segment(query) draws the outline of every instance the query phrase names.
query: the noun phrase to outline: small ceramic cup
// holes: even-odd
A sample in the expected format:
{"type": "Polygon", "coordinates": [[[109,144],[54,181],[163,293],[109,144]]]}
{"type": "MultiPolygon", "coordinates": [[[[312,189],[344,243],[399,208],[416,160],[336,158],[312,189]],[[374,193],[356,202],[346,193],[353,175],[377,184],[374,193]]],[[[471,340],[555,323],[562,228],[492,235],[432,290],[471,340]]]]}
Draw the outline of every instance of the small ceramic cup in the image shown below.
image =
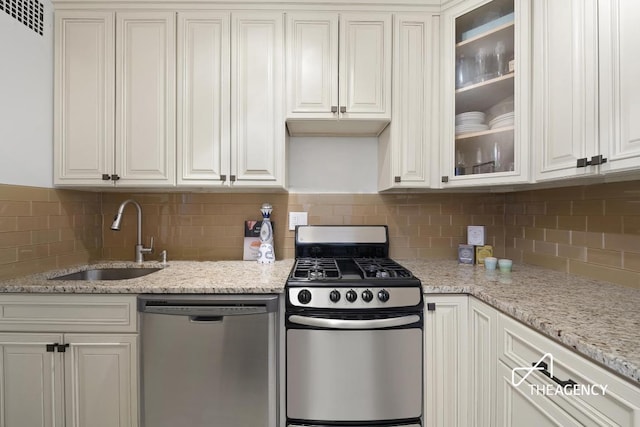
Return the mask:
{"type": "Polygon", "coordinates": [[[484,263],[486,270],[494,270],[496,269],[497,261],[498,261],[497,258],[493,257],[485,257],[484,259],[484,263]]]}
{"type": "Polygon", "coordinates": [[[510,272],[512,268],[512,260],[508,259],[502,259],[498,260],[498,265],[501,272],[510,272]]]}

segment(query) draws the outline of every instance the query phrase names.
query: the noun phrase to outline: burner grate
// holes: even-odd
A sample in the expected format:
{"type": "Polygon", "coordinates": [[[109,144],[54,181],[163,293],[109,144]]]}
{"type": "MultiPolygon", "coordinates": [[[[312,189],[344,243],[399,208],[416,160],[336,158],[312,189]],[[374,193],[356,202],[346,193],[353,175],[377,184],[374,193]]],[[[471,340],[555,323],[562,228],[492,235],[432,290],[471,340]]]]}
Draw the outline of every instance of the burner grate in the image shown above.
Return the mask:
{"type": "Polygon", "coordinates": [[[364,278],[370,279],[379,278],[412,278],[413,276],[411,272],[394,261],[387,258],[357,258],[353,260],[358,266],[362,273],[364,278]]]}
{"type": "Polygon", "coordinates": [[[301,258],[296,261],[291,277],[292,276],[293,279],[304,280],[341,279],[341,274],[335,259],[331,258],[301,258]]]}

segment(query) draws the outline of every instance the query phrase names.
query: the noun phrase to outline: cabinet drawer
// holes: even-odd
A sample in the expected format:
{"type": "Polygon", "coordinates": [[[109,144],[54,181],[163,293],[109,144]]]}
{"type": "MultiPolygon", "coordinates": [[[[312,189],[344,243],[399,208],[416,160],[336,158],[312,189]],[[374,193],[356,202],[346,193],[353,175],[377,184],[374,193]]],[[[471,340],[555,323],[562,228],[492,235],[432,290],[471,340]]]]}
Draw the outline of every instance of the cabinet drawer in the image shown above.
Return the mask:
{"type": "Polygon", "coordinates": [[[612,373],[515,320],[501,314],[498,320],[498,357],[512,372],[512,381],[516,384],[534,399],[549,399],[577,420],[583,425],[637,426],[640,421],[640,389],[612,373]],[[548,364],[547,372],[560,381],[574,380],[575,386],[568,383],[560,384],[538,370],[526,370],[539,361],[548,364]]]}
{"type": "Polygon", "coordinates": [[[39,331],[82,332],[137,332],[136,296],[92,295],[26,295],[0,295],[0,331],[39,331]]]}

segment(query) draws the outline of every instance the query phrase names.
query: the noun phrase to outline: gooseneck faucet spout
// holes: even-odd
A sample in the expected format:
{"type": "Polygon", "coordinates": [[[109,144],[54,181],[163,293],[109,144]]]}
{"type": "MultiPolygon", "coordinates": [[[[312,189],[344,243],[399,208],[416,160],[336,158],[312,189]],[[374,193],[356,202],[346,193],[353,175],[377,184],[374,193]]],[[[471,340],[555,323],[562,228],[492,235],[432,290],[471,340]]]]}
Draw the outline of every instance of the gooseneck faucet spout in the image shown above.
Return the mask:
{"type": "Polygon", "coordinates": [[[130,203],[136,207],[137,211],[137,242],[135,248],[135,259],[137,263],[142,263],[144,260],[144,253],[153,253],[153,236],[151,239],[151,244],[149,248],[144,248],[142,241],[142,209],[139,203],[132,199],[128,199],[121,203],[111,226],[111,230],[119,231],[121,226],[122,217],[125,207],[130,203]]]}

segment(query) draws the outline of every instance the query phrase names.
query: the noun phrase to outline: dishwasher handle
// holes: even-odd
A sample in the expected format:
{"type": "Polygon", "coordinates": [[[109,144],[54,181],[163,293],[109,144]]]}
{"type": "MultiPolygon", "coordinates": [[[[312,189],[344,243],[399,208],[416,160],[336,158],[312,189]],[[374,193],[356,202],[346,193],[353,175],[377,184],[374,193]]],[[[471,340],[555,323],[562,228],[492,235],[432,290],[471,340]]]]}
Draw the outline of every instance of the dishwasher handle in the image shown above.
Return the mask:
{"type": "Polygon", "coordinates": [[[141,311],[144,313],[167,315],[187,316],[192,317],[220,317],[246,315],[261,314],[268,313],[267,307],[263,306],[237,306],[209,305],[205,306],[181,305],[172,305],[170,306],[147,306],[141,311]]]}
{"type": "Polygon", "coordinates": [[[262,295],[174,295],[170,296],[162,295],[142,295],[138,297],[138,311],[144,313],[166,315],[198,317],[217,317],[260,314],[276,312],[278,308],[278,295],[262,295]]]}

